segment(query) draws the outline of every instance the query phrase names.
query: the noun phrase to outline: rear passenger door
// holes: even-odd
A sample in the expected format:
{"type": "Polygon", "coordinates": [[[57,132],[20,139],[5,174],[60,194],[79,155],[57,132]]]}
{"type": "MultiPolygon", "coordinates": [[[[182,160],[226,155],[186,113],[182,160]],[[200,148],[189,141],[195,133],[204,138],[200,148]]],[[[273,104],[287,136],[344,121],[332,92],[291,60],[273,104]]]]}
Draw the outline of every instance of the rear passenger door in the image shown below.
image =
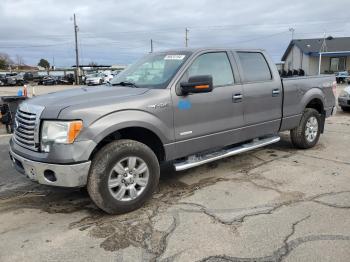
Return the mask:
{"type": "Polygon", "coordinates": [[[235,53],[238,63],[243,85],[243,102],[244,120],[247,139],[253,138],[269,134],[273,134],[278,132],[282,115],[282,86],[280,79],[277,75],[277,69],[273,68],[270,68],[267,59],[262,52],[243,52],[240,51],[235,53]]]}

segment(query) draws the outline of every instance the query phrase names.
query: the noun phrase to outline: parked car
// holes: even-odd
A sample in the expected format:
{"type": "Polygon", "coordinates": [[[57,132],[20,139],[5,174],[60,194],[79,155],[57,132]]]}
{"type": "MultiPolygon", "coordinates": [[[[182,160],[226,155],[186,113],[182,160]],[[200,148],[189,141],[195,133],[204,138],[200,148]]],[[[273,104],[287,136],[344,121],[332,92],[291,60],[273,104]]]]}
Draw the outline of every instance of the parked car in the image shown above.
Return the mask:
{"type": "Polygon", "coordinates": [[[6,74],[0,74],[0,86],[2,86],[6,85],[7,81],[6,78],[6,74]]]}
{"type": "Polygon", "coordinates": [[[335,74],[337,83],[349,83],[350,85],[350,76],[348,71],[341,71],[343,72],[338,72],[335,74]]]}
{"type": "Polygon", "coordinates": [[[38,85],[54,85],[58,84],[58,80],[59,81],[57,76],[47,76],[43,77],[40,81],[39,79],[38,85]]]}
{"type": "Polygon", "coordinates": [[[25,72],[23,75],[23,79],[26,81],[34,81],[39,78],[39,76],[38,72],[25,72]]]}
{"type": "Polygon", "coordinates": [[[114,76],[112,74],[108,74],[104,73],[103,76],[103,83],[107,83],[111,81],[112,80],[114,76]]]}
{"type": "Polygon", "coordinates": [[[340,94],[338,98],[338,103],[340,107],[341,107],[343,111],[350,111],[350,86],[347,86],[340,94]]]}
{"type": "Polygon", "coordinates": [[[36,97],[21,104],[16,117],[18,124],[10,143],[10,155],[16,168],[33,180],[45,185],[69,187],[86,187],[94,203],[106,212],[115,214],[127,212],[141,207],[157,187],[160,174],[160,163],[170,161],[178,172],[219,159],[271,144],[280,141],[279,132],[290,130],[291,140],[294,146],[305,149],[315,146],[324,130],[325,118],[335,113],[335,98],[336,84],[334,75],[307,76],[281,79],[273,62],[263,50],[197,49],[183,50],[153,53],[146,56],[113,79],[110,85],[100,87],[75,89],[36,97]]]}
{"type": "Polygon", "coordinates": [[[75,80],[74,78],[74,74],[67,74],[67,75],[59,77],[58,80],[58,84],[68,85],[72,85],[73,84],[75,80]]]}
{"type": "Polygon", "coordinates": [[[6,75],[6,85],[14,86],[17,85],[24,85],[26,82],[23,77],[24,73],[9,73],[7,74],[6,75]]]}
{"type": "Polygon", "coordinates": [[[86,85],[99,85],[103,84],[105,80],[104,78],[104,74],[102,73],[93,73],[95,74],[87,75],[85,81],[86,85]]]}

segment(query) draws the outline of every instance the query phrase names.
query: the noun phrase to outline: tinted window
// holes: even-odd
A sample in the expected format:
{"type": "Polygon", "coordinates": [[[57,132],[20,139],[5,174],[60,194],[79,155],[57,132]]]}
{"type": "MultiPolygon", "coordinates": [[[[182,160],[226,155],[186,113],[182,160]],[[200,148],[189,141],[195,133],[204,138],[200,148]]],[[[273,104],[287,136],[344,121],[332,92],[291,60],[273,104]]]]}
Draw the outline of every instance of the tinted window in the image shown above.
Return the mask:
{"type": "Polygon", "coordinates": [[[234,81],[231,66],[226,53],[224,52],[219,52],[215,53],[208,53],[201,55],[194,60],[193,64],[189,68],[187,72],[187,77],[202,75],[211,75],[213,78],[213,85],[216,86],[232,85],[234,81]]]}
{"type": "Polygon", "coordinates": [[[247,52],[238,52],[238,57],[239,55],[241,65],[243,70],[244,80],[246,82],[264,81],[273,79],[272,78],[271,73],[267,63],[264,57],[261,53],[247,52]]]}

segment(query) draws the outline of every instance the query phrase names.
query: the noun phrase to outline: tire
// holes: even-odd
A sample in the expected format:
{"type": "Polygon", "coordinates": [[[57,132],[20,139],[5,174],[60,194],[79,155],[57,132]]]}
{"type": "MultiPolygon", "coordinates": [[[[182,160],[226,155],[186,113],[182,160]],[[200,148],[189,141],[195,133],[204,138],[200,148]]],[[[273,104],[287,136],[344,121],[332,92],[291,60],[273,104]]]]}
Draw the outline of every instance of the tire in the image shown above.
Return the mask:
{"type": "Polygon", "coordinates": [[[99,150],[93,159],[89,174],[87,186],[88,193],[95,204],[100,208],[110,214],[120,214],[129,212],[139,208],[150,198],[157,187],[159,182],[160,170],[158,159],[152,150],[144,144],[133,140],[126,140],[122,139],[111,142],[99,150]],[[130,175],[126,169],[120,169],[125,166],[135,166],[134,173],[130,175]],[[135,173],[144,167],[142,160],[147,169],[138,179],[135,173]],[[137,184],[140,179],[148,180],[143,187],[137,184]],[[136,159],[134,165],[129,165],[129,161],[130,157],[136,159]],[[138,196],[132,198],[132,192],[138,196]],[[112,188],[109,187],[115,184],[119,185],[112,188]],[[120,198],[123,194],[125,198],[120,198]]]}
{"type": "Polygon", "coordinates": [[[321,131],[321,117],[317,110],[310,108],[306,108],[304,111],[303,115],[300,122],[298,126],[290,131],[291,140],[294,146],[301,149],[306,149],[314,147],[317,143],[319,139],[321,131]],[[312,121],[308,123],[312,123],[316,125],[311,130],[307,128],[308,121],[312,121]],[[313,122],[314,118],[317,122],[318,123],[313,122]],[[306,134],[307,131],[309,135],[307,138],[307,133],[306,134]],[[310,133],[311,131],[313,134],[312,136],[310,133]],[[316,129],[317,126],[317,131],[316,129]]]}
{"type": "Polygon", "coordinates": [[[350,107],[341,107],[341,109],[345,112],[350,112],[350,107]]]}

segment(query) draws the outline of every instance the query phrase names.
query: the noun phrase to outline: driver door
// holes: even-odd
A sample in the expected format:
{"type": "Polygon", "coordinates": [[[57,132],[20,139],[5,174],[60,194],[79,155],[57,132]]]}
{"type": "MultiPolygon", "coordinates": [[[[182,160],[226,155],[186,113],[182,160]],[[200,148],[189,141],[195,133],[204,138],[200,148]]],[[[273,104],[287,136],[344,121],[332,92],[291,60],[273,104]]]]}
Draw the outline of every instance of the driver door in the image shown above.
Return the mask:
{"type": "Polygon", "coordinates": [[[185,156],[217,147],[222,147],[226,145],[233,144],[240,137],[240,131],[236,129],[244,125],[243,116],[243,108],[241,100],[235,98],[242,94],[242,88],[241,84],[235,84],[231,63],[227,52],[211,52],[199,54],[189,66],[179,82],[172,90],[172,96],[174,115],[174,125],[176,144],[176,150],[178,157],[185,156]],[[208,93],[200,93],[185,95],[181,95],[180,82],[187,82],[190,76],[211,75],[213,79],[213,91],[208,93]]]}

